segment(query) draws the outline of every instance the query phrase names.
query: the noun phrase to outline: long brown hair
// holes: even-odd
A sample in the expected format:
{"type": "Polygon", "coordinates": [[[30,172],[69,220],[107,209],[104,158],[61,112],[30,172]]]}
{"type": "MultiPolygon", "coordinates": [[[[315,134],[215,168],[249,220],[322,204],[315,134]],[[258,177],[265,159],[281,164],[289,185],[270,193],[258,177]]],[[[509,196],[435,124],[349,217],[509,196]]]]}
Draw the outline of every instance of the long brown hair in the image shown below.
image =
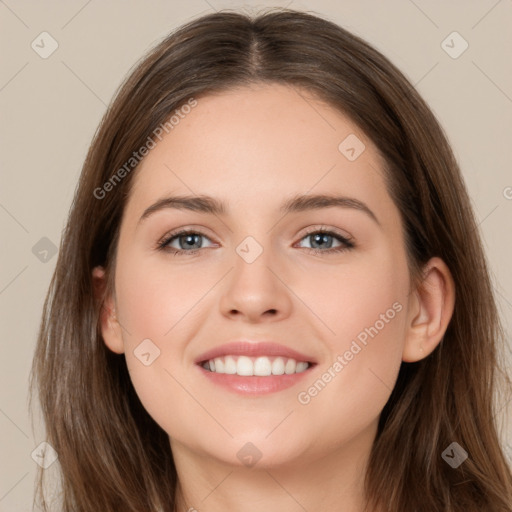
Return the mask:
{"type": "MultiPolygon", "coordinates": [[[[460,170],[440,125],[418,93],[397,68],[369,44],[331,22],[311,14],[275,8],[255,16],[226,11],[200,17],[179,28],[157,45],[134,69],[107,110],[87,154],[61,243],[58,259],[45,304],[31,375],[31,391],[36,386],[49,442],[59,455],[63,512],[122,512],[174,511],[177,476],[167,433],[149,416],[134,391],[123,356],[107,350],[98,325],[102,303],[94,297],[92,269],[99,264],[106,268],[111,288],[120,221],[136,168],[125,167],[136,152],[174,112],[192,99],[253,82],[279,83],[309,91],[349,117],[375,144],[384,157],[387,189],[402,215],[410,273],[415,287],[421,284],[421,268],[432,256],[440,256],[448,265],[457,288],[454,313],[441,344],[428,357],[416,363],[403,363],[392,395],[382,412],[365,479],[369,511],[377,507],[390,512],[417,511],[512,512],[512,474],[501,448],[496,417],[498,376],[505,391],[510,391],[510,379],[500,365],[504,336],[477,226],[460,170]],[[455,441],[469,454],[467,460],[455,470],[443,460],[442,452],[455,441]],[[111,179],[108,193],[100,192],[111,179]]],[[[47,511],[42,470],[38,471],[37,496],[47,511]]]]}

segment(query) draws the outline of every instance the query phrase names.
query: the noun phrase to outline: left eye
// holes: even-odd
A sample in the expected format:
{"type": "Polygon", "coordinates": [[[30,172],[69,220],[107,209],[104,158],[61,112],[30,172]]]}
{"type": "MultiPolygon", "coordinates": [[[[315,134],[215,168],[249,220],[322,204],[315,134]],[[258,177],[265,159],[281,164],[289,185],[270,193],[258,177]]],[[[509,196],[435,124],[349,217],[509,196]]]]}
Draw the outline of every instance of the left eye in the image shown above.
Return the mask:
{"type": "MultiPolygon", "coordinates": [[[[318,230],[310,232],[300,240],[310,239],[311,247],[302,247],[314,253],[325,253],[340,252],[355,247],[351,240],[331,231],[318,230]],[[333,240],[337,240],[340,244],[336,247],[333,247],[333,240]]],[[[182,231],[171,235],[158,244],[158,249],[171,252],[176,255],[189,254],[195,253],[205,247],[201,247],[202,238],[209,240],[207,236],[199,232],[193,231],[182,231]],[[171,245],[177,242],[179,247],[171,245]]]]}
{"type": "Polygon", "coordinates": [[[353,246],[348,239],[337,234],[329,231],[320,230],[309,233],[301,240],[308,239],[313,246],[308,248],[314,251],[323,252],[331,252],[327,250],[323,251],[319,251],[319,249],[326,248],[335,251],[343,250],[349,248],[353,246]],[[338,240],[341,244],[334,248],[332,248],[333,240],[338,240]]]}

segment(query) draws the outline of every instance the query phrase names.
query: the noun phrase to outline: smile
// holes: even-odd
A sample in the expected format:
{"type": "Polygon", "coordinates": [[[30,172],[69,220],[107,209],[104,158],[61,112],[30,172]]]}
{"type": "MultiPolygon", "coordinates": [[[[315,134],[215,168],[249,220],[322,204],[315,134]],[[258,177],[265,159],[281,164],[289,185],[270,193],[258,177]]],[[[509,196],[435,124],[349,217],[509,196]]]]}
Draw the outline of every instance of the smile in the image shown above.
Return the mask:
{"type": "Polygon", "coordinates": [[[297,361],[292,358],[264,356],[255,357],[228,355],[224,357],[219,357],[205,361],[200,365],[205,369],[218,374],[225,374],[243,376],[268,376],[289,375],[306,371],[310,367],[310,363],[302,361],[297,361]]]}
{"type": "Polygon", "coordinates": [[[312,362],[298,361],[292,358],[259,356],[255,357],[227,355],[204,361],[195,365],[201,373],[213,384],[236,394],[255,396],[278,392],[296,385],[308,375],[317,364],[312,362]]]}

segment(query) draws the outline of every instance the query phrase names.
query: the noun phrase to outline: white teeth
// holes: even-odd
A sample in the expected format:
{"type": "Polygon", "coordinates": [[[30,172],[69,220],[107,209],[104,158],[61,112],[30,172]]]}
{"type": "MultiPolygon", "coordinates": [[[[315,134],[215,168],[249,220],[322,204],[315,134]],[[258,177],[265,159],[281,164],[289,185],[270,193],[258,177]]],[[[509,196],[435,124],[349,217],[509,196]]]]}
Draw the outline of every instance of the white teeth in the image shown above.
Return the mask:
{"type": "Polygon", "coordinates": [[[285,363],[283,358],[281,357],[277,357],[272,364],[272,374],[275,375],[280,375],[284,374],[285,368],[285,363]]]}
{"type": "Polygon", "coordinates": [[[296,369],[296,373],[300,373],[304,371],[308,368],[308,363],[304,362],[297,362],[296,369]]]}
{"type": "Polygon", "coordinates": [[[224,362],[224,373],[229,374],[233,374],[237,373],[237,364],[235,360],[232,356],[226,356],[224,362]]]}
{"type": "Polygon", "coordinates": [[[259,357],[254,361],[253,367],[254,375],[261,376],[267,376],[272,374],[272,364],[269,359],[270,358],[264,357],[259,357]]]}
{"type": "Polygon", "coordinates": [[[241,356],[229,356],[220,357],[204,362],[202,366],[206,369],[216,373],[235,374],[242,376],[263,376],[302,373],[310,367],[309,363],[302,361],[298,362],[291,358],[285,358],[281,357],[271,358],[264,356],[255,357],[241,356]]]}
{"type": "Polygon", "coordinates": [[[291,359],[288,359],[285,366],[285,373],[287,374],[291,374],[295,373],[296,369],[296,364],[295,360],[291,359]]]}
{"type": "Polygon", "coordinates": [[[225,372],[224,368],[225,368],[224,362],[222,358],[215,358],[214,361],[215,368],[212,369],[211,366],[211,360],[210,363],[210,369],[219,373],[223,373],[225,372]]]}
{"type": "Polygon", "coordinates": [[[240,356],[237,361],[236,369],[236,373],[239,375],[244,376],[251,376],[254,374],[253,371],[253,364],[250,358],[245,356],[240,356]]]}

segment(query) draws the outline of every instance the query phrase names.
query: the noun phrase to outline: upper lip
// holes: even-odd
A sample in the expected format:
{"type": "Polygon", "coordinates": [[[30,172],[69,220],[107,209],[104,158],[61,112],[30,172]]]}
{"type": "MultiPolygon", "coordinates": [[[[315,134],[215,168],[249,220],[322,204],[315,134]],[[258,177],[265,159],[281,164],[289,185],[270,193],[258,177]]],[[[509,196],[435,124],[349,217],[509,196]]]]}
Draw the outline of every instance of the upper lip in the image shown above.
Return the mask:
{"type": "Polygon", "coordinates": [[[295,359],[297,362],[302,361],[312,363],[316,363],[316,359],[311,356],[305,355],[295,350],[280,344],[273,342],[235,341],[218,346],[203,353],[196,358],[194,362],[198,364],[209,360],[228,355],[244,355],[249,357],[266,356],[280,356],[295,359]]]}

